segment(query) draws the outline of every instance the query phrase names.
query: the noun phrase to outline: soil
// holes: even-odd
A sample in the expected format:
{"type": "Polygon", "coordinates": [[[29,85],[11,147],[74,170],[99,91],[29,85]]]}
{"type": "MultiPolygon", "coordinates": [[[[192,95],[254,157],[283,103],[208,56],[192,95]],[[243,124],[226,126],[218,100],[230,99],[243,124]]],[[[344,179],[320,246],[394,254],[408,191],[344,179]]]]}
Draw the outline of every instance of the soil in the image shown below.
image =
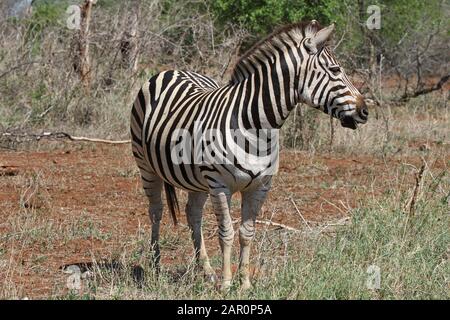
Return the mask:
{"type": "MultiPolygon", "coordinates": [[[[108,260],[133,238],[142,233],[150,235],[150,225],[147,213],[147,201],[142,191],[140,178],[128,145],[101,145],[73,144],[61,149],[29,152],[9,151],[0,151],[0,244],[6,247],[0,248],[0,279],[8,280],[14,288],[19,288],[21,297],[45,297],[51,295],[67,276],[60,271],[63,266],[91,261],[93,257],[108,260]],[[32,213],[42,225],[50,224],[59,230],[71,230],[76,226],[81,229],[64,239],[52,238],[52,232],[35,241],[20,241],[21,224],[26,222],[28,212],[32,213]],[[90,224],[95,224],[96,235],[84,235],[82,230],[90,228],[90,224]]],[[[272,190],[259,219],[269,220],[299,229],[305,228],[304,218],[312,226],[328,221],[334,221],[349,215],[349,210],[358,206],[370,196],[377,197],[383,194],[391,182],[399,179],[399,169],[403,163],[420,165],[420,158],[385,159],[366,156],[346,156],[331,154],[313,154],[306,152],[282,151],[279,172],[275,177],[272,190]]],[[[205,209],[205,236],[210,255],[218,254],[219,248],[216,233],[215,219],[209,202],[205,209]]],[[[184,215],[178,218],[182,226],[173,227],[169,214],[164,213],[161,238],[180,232],[185,234],[184,238],[189,238],[184,215]]],[[[163,256],[162,264],[180,263],[180,256],[192,254],[191,242],[174,245],[170,255],[163,256]]],[[[232,212],[234,220],[239,217],[239,194],[232,201],[232,212]]],[[[406,169],[410,174],[404,180],[404,184],[412,184],[414,179],[411,169],[406,169]]],[[[184,208],[186,193],[178,191],[180,206],[184,208]]]]}

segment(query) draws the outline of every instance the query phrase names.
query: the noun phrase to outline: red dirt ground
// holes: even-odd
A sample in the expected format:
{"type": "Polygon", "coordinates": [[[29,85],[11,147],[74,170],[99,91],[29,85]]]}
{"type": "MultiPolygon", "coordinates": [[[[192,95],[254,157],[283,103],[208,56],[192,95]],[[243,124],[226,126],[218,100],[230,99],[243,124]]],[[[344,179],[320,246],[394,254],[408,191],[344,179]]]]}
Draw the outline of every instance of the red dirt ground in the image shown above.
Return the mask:
{"type": "MultiPolygon", "coordinates": [[[[20,296],[45,297],[55,292],[55,287],[63,286],[65,277],[59,269],[64,265],[91,260],[92,257],[108,259],[130,239],[143,231],[149,234],[149,223],[147,215],[147,201],[141,189],[140,181],[129,146],[87,145],[67,145],[65,150],[34,152],[0,152],[0,245],[5,247],[0,249],[0,281],[8,282],[20,292],[20,296]],[[21,224],[27,219],[27,212],[32,213],[42,225],[50,223],[63,234],[66,229],[70,231],[74,224],[79,226],[80,232],[93,223],[100,236],[84,235],[75,233],[67,239],[51,238],[49,234],[34,241],[20,241],[21,224]]],[[[385,159],[362,156],[343,157],[330,154],[311,155],[306,152],[283,151],[281,159],[279,173],[274,179],[273,189],[259,219],[269,219],[296,228],[305,228],[304,224],[292,201],[294,200],[301,214],[312,225],[326,221],[336,220],[348,215],[349,208],[357,207],[367,196],[380,196],[398,176],[398,171],[403,163],[419,164],[419,159],[385,159]]],[[[215,220],[209,203],[205,210],[205,236],[210,256],[219,249],[215,235],[215,220]]],[[[184,216],[180,218],[182,224],[178,231],[172,227],[168,213],[163,216],[162,239],[170,232],[183,232],[188,234],[184,216]]],[[[176,256],[191,254],[191,242],[172,249],[177,253],[169,257],[163,257],[163,263],[172,263],[178,261],[176,256]]],[[[235,220],[239,215],[239,202],[233,200],[232,210],[235,220]]],[[[180,204],[183,208],[186,198],[184,192],[178,191],[180,204]]],[[[404,181],[408,184],[414,179],[412,175],[404,181]]]]}

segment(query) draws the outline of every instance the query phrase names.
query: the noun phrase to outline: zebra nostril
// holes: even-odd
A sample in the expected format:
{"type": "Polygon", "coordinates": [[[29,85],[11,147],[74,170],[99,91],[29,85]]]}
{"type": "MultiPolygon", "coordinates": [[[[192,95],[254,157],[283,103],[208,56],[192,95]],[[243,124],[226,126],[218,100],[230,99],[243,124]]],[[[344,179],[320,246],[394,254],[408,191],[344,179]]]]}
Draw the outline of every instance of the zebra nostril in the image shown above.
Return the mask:
{"type": "Polygon", "coordinates": [[[361,112],[362,115],[366,117],[370,114],[369,113],[367,109],[362,109],[361,112]]]}
{"type": "Polygon", "coordinates": [[[369,113],[367,109],[368,108],[360,108],[358,111],[359,118],[363,121],[367,121],[369,113]]]}
{"type": "Polygon", "coordinates": [[[360,109],[359,110],[359,115],[362,120],[367,120],[368,118],[369,113],[367,109],[368,108],[362,108],[360,109]]]}

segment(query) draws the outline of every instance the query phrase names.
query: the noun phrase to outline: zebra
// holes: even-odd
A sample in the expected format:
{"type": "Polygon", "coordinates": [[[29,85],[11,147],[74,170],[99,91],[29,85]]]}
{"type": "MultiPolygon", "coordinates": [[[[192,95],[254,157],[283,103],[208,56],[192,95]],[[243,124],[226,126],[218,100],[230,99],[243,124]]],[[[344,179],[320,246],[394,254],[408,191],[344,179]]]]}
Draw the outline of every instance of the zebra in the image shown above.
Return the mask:
{"type": "MultiPolygon", "coordinates": [[[[219,240],[222,256],[222,275],[219,287],[228,291],[232,280],[231,261],[233,240],[235,233],[230,213],[230,198],[236,191],[241,193],[241,220],[239,229],[241,289],[251,289],[249,266],[251,241],[254,237],[256,218],[267,196],[274,172],[266,171],[278,158],[278,149],[269,149],[270,159],[253,154],[252,163],[239,159],[225,163],[217,163],[208,160],[179,162],[173,157],[173,148],[182,137],[174,133],[182,129],[187,135],[192,134],[196,126],[202,130],[214,129],[219,133],[215,148],[220,152],[227,153],[227,146],[235,141],[230,136],[231,130],[240,130],[244,137],[244,144],[239,150],[246,154],[263,129],[278,132],[294,107],[302,102],[338,119],[343,127],[354,129],[368,121],[368,111],[363,97],[350,81],[336,59],[328,43],[334,29],[334,24],[324,27],[314,20],[309,22],[299,22],[280,28],[255,45],[237,61],[228,83],[222,86],[209,77],[188,71],[168,70],[155,75],[146,81],[138,93],[132,108],[131,123],[132,151],[141,175],[143,188],[149,202],[149,213],[152,231],[151,238],[155,264],[159,267],[160,253],[159,243],[160,225],[163,209],[161,194],[164,186],[168,207],[175,224],[179,210],[175,187],[189,192],[185,210],[194,246],[196,260],[206,276],[215,277],[215,273],[209,261],[202,233],[202,210],[209,195],[217,219],[219,240]]],[[[186,159],[194,159],[191,154],[186,159]]]]}

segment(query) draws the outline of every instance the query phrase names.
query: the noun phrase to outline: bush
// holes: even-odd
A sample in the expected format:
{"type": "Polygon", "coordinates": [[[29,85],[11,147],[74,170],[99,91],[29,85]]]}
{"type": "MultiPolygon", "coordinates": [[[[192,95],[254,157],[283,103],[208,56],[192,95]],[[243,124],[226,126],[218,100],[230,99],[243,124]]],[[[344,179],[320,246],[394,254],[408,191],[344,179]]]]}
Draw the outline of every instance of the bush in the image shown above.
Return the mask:
{"type": "Polygon", "coordinates": [[[340,18],[336,13],[344,10],[345,1],[331,0],[321,0],[317,1],[303,0],[264,0],[260,1],[244,0],[219,0],[217,1],[212,1],[212,9],[217,18],[219,23],[223,25],[230,23],[240,24],[254,34],[265,34],[270,32],[274,26],[306,20],[310,20],[314,19],[327,24],[340,18]]]}

